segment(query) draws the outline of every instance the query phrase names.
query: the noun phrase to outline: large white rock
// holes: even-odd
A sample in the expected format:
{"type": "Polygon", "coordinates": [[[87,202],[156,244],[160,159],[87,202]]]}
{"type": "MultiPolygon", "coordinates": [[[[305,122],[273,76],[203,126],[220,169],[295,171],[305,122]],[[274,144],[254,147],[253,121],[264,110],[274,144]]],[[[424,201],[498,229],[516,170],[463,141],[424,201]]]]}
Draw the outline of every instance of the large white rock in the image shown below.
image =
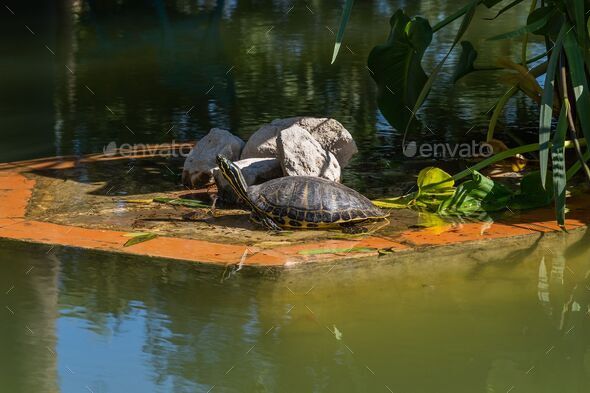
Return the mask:
{"type": "MultiPolygon", "coordinates": [[[[256,184],[260,184],[266,181],[281,177],[283,176],[283,171],[278,159],[274,158],[255,158],[251,159],[247,159],[233,162],[241,169],[243,177],[248,186],[256,184]]],[[[236,201],[236,197],[229,184],[219,171],[218,167],[213,169],[213,175],[218,188],[218,196],[225,201],[234,202],[236,201]]]]}
{"type": "Polygon", "coordinates": [[[288,128],[281,130],[277,139],[278,156],[283,172],[287,176],[313,176],[325,178],[333,181],[340,182],[341,168],[334,154],[326,149],[305,129],[296,124],[288,128]]]}
{"type": "Polygon", "coordinates": [[[190,152],[185,161],[182,178],[183,183],[189,186],[201,185],[211,182],[213,173],[213,168],[217,168],[216,155],[221,154],[231,160],[238,160],[245,143],[238,137],[225,130],[218,128],[212,128],[208,134],[200,140],[197,143],[190,152]]]}
{"type": "Polygon", "coordinates": [[[252,135],[244,147],[241,157],[243,159],[261,157],[277,157],[278,153],[277,148],[277,139],[281,131],[294,125],[297,125],[306,130],[326,149],[332,153],[338,160],[340,167],[346,167],[353,155],[359,151],[349,131],[345,129],[343,125],[335,119],[327,118],[303,117],[291,117],[293,118],[278,119],[274,120],[270,123],[264,125],[252,135]]]}

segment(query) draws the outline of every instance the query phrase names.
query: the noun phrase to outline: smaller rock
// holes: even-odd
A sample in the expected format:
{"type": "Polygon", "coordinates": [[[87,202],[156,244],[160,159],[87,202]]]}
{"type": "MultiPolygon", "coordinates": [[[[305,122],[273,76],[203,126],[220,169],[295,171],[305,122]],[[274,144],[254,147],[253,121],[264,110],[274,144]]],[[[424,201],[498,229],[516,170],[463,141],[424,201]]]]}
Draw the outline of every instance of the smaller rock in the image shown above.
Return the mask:
{"type": "MultiPolygon", "coordinates": [[[[244,179],[248,185],[248,186],[262,183],[283,176],[283,172],[278,159],[272,158],[252,158],[233,162],[241,169],[244,179]]],[[[213,169],[213,175],[218,188],[218,196],[223,200],[232,203],[237,202],[237,197],[217,167],[213,169]]]]}
{"type": "Polygon", "coordinates": [[[340,181],[341,172],[341,168],[335,156],[321,145],[308,131],[298,125],[294,125],[281,131],[277,140],[278,152],[278,157],[285,176],[312,176],[319,177],[338,182],[340,181]]]}
{"type": "Polygon", "coordinates": [[[207,135],[197,142],[186,158],[183,171],[182,178],[183,183],[188,186],[193,186],[207,184],[211,182],[213,173],[213,168],[217,168],[216,155],[221,154],[231,160],[235,160],[239,159],[242,149],[245,144],[242,140],[228,131],[214,127],[207,135]]]}

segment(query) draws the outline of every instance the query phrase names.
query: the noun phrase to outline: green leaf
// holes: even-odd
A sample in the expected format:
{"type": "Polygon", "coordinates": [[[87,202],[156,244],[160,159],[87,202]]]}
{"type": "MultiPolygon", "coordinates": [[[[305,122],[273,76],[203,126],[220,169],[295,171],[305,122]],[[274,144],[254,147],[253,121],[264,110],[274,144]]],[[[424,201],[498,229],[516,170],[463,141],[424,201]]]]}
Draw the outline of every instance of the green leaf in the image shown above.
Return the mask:
{"type": "Polygon", "coordinates": [[[382,198],[371,201],[374,205],[382,208],[397,209],[402,209],[406,208],[415,201],[417,194],[416,192],[405,195],[396,197],[388,198],[382,198]]]}
{"type": "Polygon", "coordinates": [[[553,47],[547,68],[543,93],[541,100],[541,104],[539,125],[540,167],[541,178],[543,187],[545,187],[548,167],[549,145],[550,136],[553,114],[553,96],[555,88],[555,76],[559,58],[562,50],[563,40],[568,28],[567,24],[564,24],[553,47]]]}
{"type": "Polygon", "coordinates": [[[378,89],[377,101],[379,109],[390,124],[398,130],[403,129],[409,122],[411,114],[409,109],[415,105],[428,78],[421,64],[422,58],[432,39],[432,30],[427,19],[419,17],[410,18],[401,10],[397,10],[390,20],[391,31],[386,43],[373,48],[368,57],[368,67],[378,89]]]}
{"type": "Polygon", "coordinates": [[[440,168],[432,167],[427,167],[422,169],[418,175],[417,184],[420,194],[432,193],[454,187],[454,181],[451,176],[440,168]]]}
{"type": "Polygon", "coordinates": [[[551,149],[553,181],[554,196],[556,213],[558,223],[561,227],[565,225],[566,184],[566,175],[565,152],[564,145],[568,126],[567,115],[569,104],[566,100],[563,106],[562,106],[556,131],[553,140],[553,144],[551,149]]]}
{"type": "Polygon", "coordinates": [[[584,62],[583,55],[574,35],[575,34],[566,34],[563,45],[566,53],[575,100],[575,107],[582,129],[585,140],[590,141],[590,94],[588,90],[588,84],[584,66],[584,62]]]}
{"type": "Polygon", "coordinates": [[[505,12],[509,10],[522,2],[524,0],[514,0],[512,2],[501,9],[500,9],[494,17],[490,18],[483,18],[486,20],[493,20],[497,18],[505,12]]]}
{"type": "Polygon", "coordinates": [[[524,26],[516,30],[504,33],[488,38],[488,40],[500,40],[518,37],[528,33],[541,33],[543,28],[547,25],[550,20],[556,13],[556,9],[553,7],[541,7],[532,12],[527,19],[527,25],[524,26]]]}
{"type": "Polygon", "coordinates": [[[468,215],[481,212],[491,212],[505,209],[513,195],[513,192],[503,185],[492,180],[484,176],[478,172],[474,170],[471,180],[468,180],[459,185],[453,196],[444,201],[438,209],[438,213],[444,215],[468,215]]]}
{"type": "Polygon", "coordinates": [[[454,73],[453,78],[454,84],[460,79],[471,72],[475,71],[474,63],[477,58],[478,54],[471,43],[468,41],[462,41],[461,44],[462,50],[457,64],[454,73]]]}
{"type": "Polygon", "coordinates": [[[153,199],[154,202],[163,203],[173,205],[179,205],[188,207],[199,208],[209,208],[210,206],[200,201],[192,199],[178,198],[173,198],[159,197],[153,199]]]}
{"type": "Polygon", "coordinates": [[[454,194],[454,181],[450,175],[439,168],[433,167],[428,167],[421,170],[417,180],[418,191],[399,197],[378,199],[373,201],[374,205],[384,208],[390,208],[394,209],[407,208],[412,206],[420,209],[436,211],[441,202],[454,194]]]}
{"type": "Polygon", "coordinates": [[[128,237],[132,237],[124,244],[124,247],[128,247],[137,244],[151,240],[157,237],[157,235],[153,233],[131,233],[124,236],[128,237]]]}
{"type": "MultiPolygon", "coordinates": [[[[541,180],[541,176],[539,170],[528,174],[522,178],[519,192],[514,197],[508,206],[513,209],[530,209],[547,206],[553,201],[553,183],[551,182],[546,183],[546,188],[543,187],[541,180]]],[[[552,176],[551,171],[550,174],[552,176]]]]}
{"type": "Polygon", "coordinates": [[[314,255],[326,254],[349,253],[368,253],[375,252],[379,249],[374,248],[364,247],[353,247],[351,248],[342,248],[322,249],[318,249],[300,250],[297,254],[304,255],[314,255]]]}
{"type": "Polygon", "coordinates": [[[346,0],[343,11],[338,32],[337,33],[331,64],[335,62],[337,56],[342,43],[343,37],[347,24],[349,20],[354,0],[346,0]]]}

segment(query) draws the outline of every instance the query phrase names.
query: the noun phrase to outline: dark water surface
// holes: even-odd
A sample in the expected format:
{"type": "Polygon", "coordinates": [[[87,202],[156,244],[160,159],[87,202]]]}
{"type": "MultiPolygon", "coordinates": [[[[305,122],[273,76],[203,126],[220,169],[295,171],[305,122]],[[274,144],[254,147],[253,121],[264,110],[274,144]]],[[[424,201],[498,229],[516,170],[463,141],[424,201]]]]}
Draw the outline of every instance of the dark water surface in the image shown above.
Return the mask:
{"type": "MultiPolygon", "coordinates": [[[[329,65],[341,8],[340,2],[269,0],[197,1],[24,1],[7,3],[14,16],[3,6],[0,27],[0,127],[1,131],[0,161],[52,155],[97,153],[110,143],[146,143],[195,140],[214,127],[225,127],[246,139],[261,124],[276,118],[300,115],[332,116],[342,122],[353,134],[361,150],[344,176],[347,183],[364,182],[375,174],[397,168],[402,160],[400,133],[389,126],[376,108],[375,87],[366,67],[366,58],[372,47],[385,41],[389,30],[388,19],[398,7],[404,7],[410,15],[419,14],[429,18],[433,24],[455,11],[464,1],[358,1],[345,36],[345,43],[335,65],[329,65]]],[[[480,141],[485,134],[487,117],[483,115],[507,89],[496,73],[486,72],[469,76],[455,86],[449,83],[459,53],[458,49],[452,55],[421,114],[423,132],[410,138],[431,141],[480,141]]],[[[493,42],[484,40],[495,33],[517,27],[525,19],[527,8],[522,5],[503,15],[501,24],[491,25],[482,19],[496,12],[482,9],[465,37],[474,43],[479,51],[478,65],[492,66],[503,56],[519,62],[521,45],[510,41],[493,42]]],[[[538,116],[534,105],[523,97],[517,97],[499,125],[501,131],[514,130],[521,138],[528,126],[534,126],[538,116]]],[[[457,23],[435,34],[432,47],[425,57],[424,67],[430,71],[450,47],[457,23]]],[[[539,44],[532,43],[531,53],[540,50],[539,44]]]]}

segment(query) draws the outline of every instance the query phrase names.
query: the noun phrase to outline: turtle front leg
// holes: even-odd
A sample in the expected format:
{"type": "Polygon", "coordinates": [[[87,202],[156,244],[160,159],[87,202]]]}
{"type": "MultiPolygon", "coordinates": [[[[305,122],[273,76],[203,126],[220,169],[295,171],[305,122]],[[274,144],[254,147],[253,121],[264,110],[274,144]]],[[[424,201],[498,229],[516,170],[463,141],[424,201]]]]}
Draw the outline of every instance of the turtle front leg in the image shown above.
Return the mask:
{"type": "Polygon", "coordinates": [[[267,228],[269,230],[275,232],[280,232],[283,230],[282,229],[275,221],[268,217],[264,216],[262,216],[259,214],[252,213],[250,217],[251,221],[255,223],[260,224],[267,228]]]}

